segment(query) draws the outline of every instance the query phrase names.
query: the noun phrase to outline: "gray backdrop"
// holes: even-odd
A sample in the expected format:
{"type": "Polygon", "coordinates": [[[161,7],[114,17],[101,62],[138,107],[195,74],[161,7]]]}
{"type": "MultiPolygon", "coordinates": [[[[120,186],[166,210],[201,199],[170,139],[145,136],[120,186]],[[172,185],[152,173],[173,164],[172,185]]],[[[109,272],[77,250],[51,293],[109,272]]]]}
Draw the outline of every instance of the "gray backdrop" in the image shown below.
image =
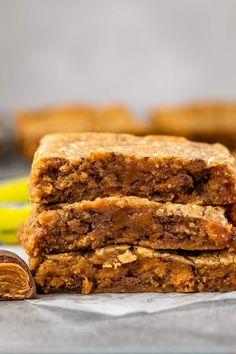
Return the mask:
{"type": "MultiPolygon", "coordinates": [[[[5,113],[6,123],[12,111],[20,107],[31,107],[49,104],[79,101],[103,103],[112,100],[126,102],[139,112],[146,112],[152,105],[175,103],[190,99],[213,98],[236,98],[236,77],[235,73],[236,57],[236,1],[231,0],[89,0],[0,0],[0,110],[5,113]]],[[[37,309],[26,303],[0,303],[0,353],[97,352],[103,353],[120,352],[159,352],[234,353],[236,346],[235,330],[236,324],[236,301],[197,304],[152,315],[127,316],[116,320],[105,316],[68,311],[37,309]]],[[[7,159],[0,162],[0,179],[25,174],[29,168],[17,160],[7,159]]]]}
{"type": "Polygon", "coordinates": [[[99,0],[0,0],[0,110],[10,111],[19,107],[38,106],[42,104],[48,104],[79,101],[103,103],[109,101],[121,101],[130,104],[134,109],[142,111],[156,104],[165,104],[181,102],[187,99],[216,98],[226,98],[231,99],[236,97],[236,1],[230,0],[99,0]]]}

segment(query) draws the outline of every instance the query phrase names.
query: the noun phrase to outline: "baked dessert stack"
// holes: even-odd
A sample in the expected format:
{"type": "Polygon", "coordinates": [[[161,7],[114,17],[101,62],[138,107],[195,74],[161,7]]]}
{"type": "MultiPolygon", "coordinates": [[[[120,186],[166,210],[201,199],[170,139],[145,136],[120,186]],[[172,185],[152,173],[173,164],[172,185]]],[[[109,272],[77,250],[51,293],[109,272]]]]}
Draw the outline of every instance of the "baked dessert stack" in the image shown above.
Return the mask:
{"type": "Polygon", "coordinates": [[[42,141],[34,159],[31,176],[31,191],[32,211],[31,216],[24,226],[20,235],[22,243],[30,257],[30,266],[39,290],[46,293],[71,291],[86,294],[104,292],[168,292],[227,291],[236,290],[236,271],[235,232],[236,172],[235,161],[226,148],[219,144],[208,144],[191,142],[183,138],[150,136],[142,137],[121,134],[91,133],[59,134],[46,136],[42,141]]]}

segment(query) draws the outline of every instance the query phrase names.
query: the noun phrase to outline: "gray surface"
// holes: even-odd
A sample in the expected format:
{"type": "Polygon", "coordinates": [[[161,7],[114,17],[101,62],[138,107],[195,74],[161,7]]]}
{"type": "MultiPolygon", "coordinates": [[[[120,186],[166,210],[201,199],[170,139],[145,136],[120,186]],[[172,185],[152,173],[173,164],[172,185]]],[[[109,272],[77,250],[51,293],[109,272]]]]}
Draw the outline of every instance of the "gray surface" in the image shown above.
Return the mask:
{"type": "Polygon", "coordinates": [[[151,315],[142,314],[117,318],[55,308],[37,307],[26,302],[0,303],[0,311],[1,315],[0,324],[0,353],[111,353],[198,353],[235,353],[236,345],[235,329],[236,325],[236,301],[231,301],[187,306],[177,310],[166,311],[151,315]]]}

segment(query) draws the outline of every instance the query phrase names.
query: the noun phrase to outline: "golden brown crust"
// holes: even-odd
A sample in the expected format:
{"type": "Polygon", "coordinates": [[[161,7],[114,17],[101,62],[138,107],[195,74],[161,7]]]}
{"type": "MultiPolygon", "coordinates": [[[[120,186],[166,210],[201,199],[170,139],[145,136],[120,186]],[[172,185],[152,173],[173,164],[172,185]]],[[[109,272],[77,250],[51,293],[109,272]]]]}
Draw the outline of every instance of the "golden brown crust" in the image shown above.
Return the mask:
{"type": "Polygon", "coordinates": [[[222,252],[202,252],[190,256],[189,253],[181,254],[174,252],[155,251],[140,247],[133,247],[124,245],[122,246],[108,247],[85,253],[68,253],[53,255],[31,259],[31,268],[35,276],[35,280],[39,290],[45,293],[70,291],[82,293],[123,292],[187,292],[210,291],[229,291],[236,290],[236,256],[234,253],[222,252]]]}
{"type": "Polygon", "coordinates": [[[120,195],[127,196],[131,195],[158,201],[168,201],[180,203],[212,204],[216,205],[232,203],[236,202],[236,172],[235,161],[226,148],[219,144],[214,145],[191,142],[182,138],[150,136],[144,137],[138,137],[123,134],[87,133],[79,134],[58,134],[46,136],[42,141],[33,163],[31,177],[31,200],[36,203],[54,203],[75,202],[87,199],[91,200],[101,197],[120,195]]]}
{"type": "Polygon", "coordinates": [[[111,197],[89,201],[84,201],[79,203],[48,206],[33,205],[31,218],[25,225],[20,234],[21,241],[30,256],[36,256],[42,254],[58,253],[88,249],[93,249],[116,244],[128,244],[157,249],[209,250],[230,248],[234,246],[234,228],[225,217],[223,208],[190,204],[185,205],[179,204],[153,202],[143,198],[131,197],[111,197]]]}

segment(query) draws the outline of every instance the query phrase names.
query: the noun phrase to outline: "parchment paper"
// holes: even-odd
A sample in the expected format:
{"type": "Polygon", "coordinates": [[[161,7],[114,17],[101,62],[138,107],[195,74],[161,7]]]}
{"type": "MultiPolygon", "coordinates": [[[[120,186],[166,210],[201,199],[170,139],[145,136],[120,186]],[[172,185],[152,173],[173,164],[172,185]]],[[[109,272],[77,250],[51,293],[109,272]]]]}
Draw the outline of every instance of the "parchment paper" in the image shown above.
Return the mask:
{"type": "MultiPolygon", "coordinates": [[[[195,303],[202,303],[210,301],[219,301],[223,300],[236,299],[236,292],[231,292],[229,293],[213,293],[179,294],[158,294],[154,293],[128,294],[102,294],[94,295],[66,294],[46,295],[40,296],[34,300],[27,300],[32,305],[38,307],[69,309],[75,311],[82,311],[106,315],[113,316],[123,316],[128,314],[143,313],[154,313],[195,303]]],[[[27,256],[22,248],[18,246],[14,247],[3,247],[16,253],[26,261],[27,261],[27,256]]]]}

